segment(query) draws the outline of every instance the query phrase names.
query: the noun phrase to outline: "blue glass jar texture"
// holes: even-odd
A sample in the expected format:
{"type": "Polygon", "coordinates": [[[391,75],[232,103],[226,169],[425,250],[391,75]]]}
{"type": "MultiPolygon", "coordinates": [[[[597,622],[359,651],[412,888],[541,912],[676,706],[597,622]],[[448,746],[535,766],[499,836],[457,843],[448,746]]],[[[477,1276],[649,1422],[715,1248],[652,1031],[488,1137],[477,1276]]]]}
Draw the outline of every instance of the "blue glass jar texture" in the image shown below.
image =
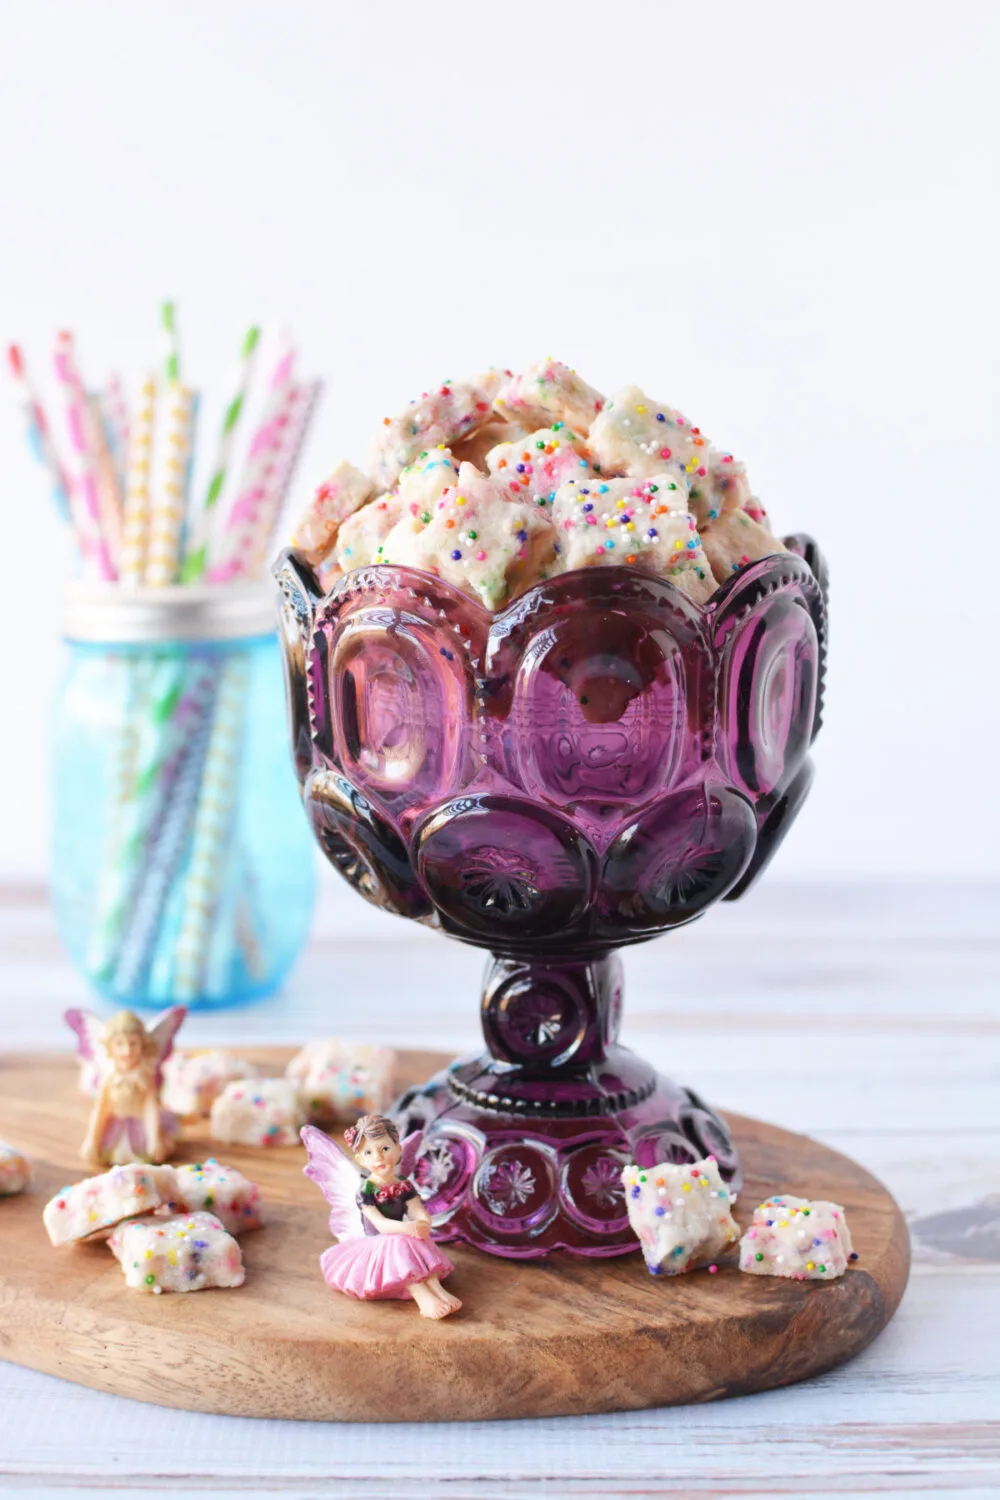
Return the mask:
{"type": "Polygon", "coordinates": [[[189,587],[128,592],[117,586],[90,585],[72,591],[66,617],[67,664],[56,702],[53,749],[52,893],[59,931],[74,963],[96,990],[115,1005],[221,1007],[261,998],[278,989],[305,943],[312,913],[315,878],[312,842],[289,756],[272,596],[258,587],[189,587]]]}

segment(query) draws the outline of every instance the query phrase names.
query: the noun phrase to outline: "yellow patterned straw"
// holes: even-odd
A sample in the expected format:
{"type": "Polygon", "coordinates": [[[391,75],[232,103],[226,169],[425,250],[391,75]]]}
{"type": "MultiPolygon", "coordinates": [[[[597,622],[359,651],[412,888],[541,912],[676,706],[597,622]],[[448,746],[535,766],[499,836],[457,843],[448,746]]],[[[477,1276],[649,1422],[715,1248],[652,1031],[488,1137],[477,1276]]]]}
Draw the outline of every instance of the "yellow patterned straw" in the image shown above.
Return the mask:
{"type": "Polygon", "coordinates": [[[129,432],[125,504],[124,508],[120,580],[126,586],[139,587],[144,581],[150,527],[151,469],[156,407],[156,384],[150,375],[143,383],[138,404],[129,432]]]}
{"type": "Polygon", "coordinates": [[[157,445],[145,580],[148,586],[161,587],[177,582],[179,568],[179,557],[193,434],[194,394],[190,388],[178,383],[170,387],[162,443],[157,445]]]}

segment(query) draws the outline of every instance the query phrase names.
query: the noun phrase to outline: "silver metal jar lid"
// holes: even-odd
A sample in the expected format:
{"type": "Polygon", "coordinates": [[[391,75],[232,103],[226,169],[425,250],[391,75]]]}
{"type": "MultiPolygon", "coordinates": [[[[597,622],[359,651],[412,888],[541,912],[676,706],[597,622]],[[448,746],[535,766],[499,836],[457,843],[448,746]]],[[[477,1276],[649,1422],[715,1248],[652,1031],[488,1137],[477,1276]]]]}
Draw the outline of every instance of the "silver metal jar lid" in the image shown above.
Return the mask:
{"type": "Polygon", "coordinates": [[[108,644],[125,644],[232,640],[274,634],[276,627],[277,592],[271,584],[180,585],[129,588],[116,583],[74,582],[67,585],[63,598],[62,634],[71,641],[108,644]]]}

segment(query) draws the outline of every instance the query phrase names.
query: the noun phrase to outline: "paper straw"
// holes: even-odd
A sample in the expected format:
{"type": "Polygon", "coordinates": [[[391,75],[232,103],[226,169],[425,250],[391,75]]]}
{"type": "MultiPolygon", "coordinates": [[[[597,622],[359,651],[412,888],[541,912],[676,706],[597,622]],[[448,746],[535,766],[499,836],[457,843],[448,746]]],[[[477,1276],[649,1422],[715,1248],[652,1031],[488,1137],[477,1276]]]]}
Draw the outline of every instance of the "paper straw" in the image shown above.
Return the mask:
{"type": "Polygon", "coordinates": [[[161,306],[161,322],[163,333],[164,359],[164,372],[168,386],[178,384],[180,377],[180,366],[175,304],[171,301],[165,301],[161,306]]]}
{"type": "Polygon", "coordinates": [[[195,671],[188,695],[195,720],[181,751],[176,779],[164,809],[164,815],[151,840],[136,901],[129,920],[114,973],[114,988],[117,995],[140,997],[151,969],[165,906],[185,857],[195,814],[212,725],[212,701],[218,677],[218,661],[208,663],[187,663],[195,671]]]}
{"type": "Polygon", "coordinates": [[[176,947],[175,995],[178,1000],[193,999],[204,993],[205,970],[225,865],[225,854],[231,840],[237,800],[237,772],[243,740],[248,664],[241,654],[228,658],[222,671],[195,818],[190,861],[184,885],[184,913],[176,947]]]}
{"type": "Polygon", "coordinates": [[[176,582],[193,436],[194,394],[188,387],[178,384],[170,388],[162,438],[157,445],[155,460],[145,577],[146,584],[156,588],[176,582]]]}
{"type": "Polygon", "coordinates": [[[10,369],[22,393],[22,406],[29,444],[35,456],[48,470],[52,484],[52,494],[59,514],[65,521],[70,519],[70,477],[58,454],[44,409],[30,376],[19,345],[12,344],[7,351],[10,369]]]}
{"type": "Polygon", "coordinates": [[[202,509],[196,517],[188,543],[181,573],[181,582],[198,581],[206,571],[213,516],[225,483],[235,435],[244,407],[253,372],[254,358],[260,335],[259,327],[253,325],[245,335],[233,383],[233,392],[226,406],[207,492],[202,509]]]}
{"type": "Polygon", "coordinates": [[[275,471],[285,431],[291,419],[290,412],[297,398],[297,388],[293,381],[294,353],[290,351],[282,355],[272,375],[264,410],[252,439],[233,502],[227,513],[222,533],[210,549],[209,582],[224,582],[245,572],[249,559],[255,547],[260,513],[266,502],[270,483],[275,471]]]}
{"type": "Polygon", "coordinates": [[[154,380],[150,375],[143,383],[130,433],[127,460],[127,478],[124,507],[121,570],[121,582],[136,588],[144,582],[150,526],[151,472],[157,394],[154,380]]]}
{"type": "Polygon", "coordinates": [[[290,422],[285,430],[272,476],[270,489],[261,510],[256,543],[247,572],[254,575],[265,567],[273,547],[275,534],[286,505],[308,432],[323,389],[323,381],[315,379],[297,388],[297,397],[290,414],[290,422]]]}
{"type": "Polygon", "coordinates": [[[121,380],[117,375],[112,375],[105,389],[100,392],[98,398],[106,439],[111,452],[120,489],[123,496],[126,492],[129,431],[130,418],[128,404],[121,380]]]}
{"type": "Polygon", "coordinates": [[[102,533],[106,538],[109,552],[117,575],[120,569],[123,522],[123,496],[112,451],[109,444],[99,397],[97,393],[88,393],[87,400],[90,444],[93,452],[102,533]]]}
{"type": "Polygon", "coordinates": [[[69,333],[61,333],[58,337],[55,359],[55,370],[64,395],[70,440],[76,459],[76,480],[71,489],[70,505],[73,524],[78,536],[84,560],[105,581],[114,581],[116,574],[102,529],[95,460],[89,432],[90,424],[88,404],[76,364],[73,339],[69,333]]]}

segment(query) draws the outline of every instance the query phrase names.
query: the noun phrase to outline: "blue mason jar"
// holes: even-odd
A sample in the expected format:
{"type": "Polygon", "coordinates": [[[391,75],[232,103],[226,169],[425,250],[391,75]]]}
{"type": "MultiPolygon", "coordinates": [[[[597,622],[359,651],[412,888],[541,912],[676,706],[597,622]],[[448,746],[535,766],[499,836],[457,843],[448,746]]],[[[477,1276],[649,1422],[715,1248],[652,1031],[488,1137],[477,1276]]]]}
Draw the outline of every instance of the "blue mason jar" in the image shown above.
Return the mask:
{"type": "Polygon", "coordinates": [[[57,700],[54,730],[52,888],[57,924],[72,960],[95,989],[116,1005],[224,1007],[268,995],[280,985],[305,943],[315,895],[314,849],[289,754],[272,593],[258,586],[183,586],[127,590],[118,585],[78,585],[68,593],[65,626],[68,662],[57,700]]]}

